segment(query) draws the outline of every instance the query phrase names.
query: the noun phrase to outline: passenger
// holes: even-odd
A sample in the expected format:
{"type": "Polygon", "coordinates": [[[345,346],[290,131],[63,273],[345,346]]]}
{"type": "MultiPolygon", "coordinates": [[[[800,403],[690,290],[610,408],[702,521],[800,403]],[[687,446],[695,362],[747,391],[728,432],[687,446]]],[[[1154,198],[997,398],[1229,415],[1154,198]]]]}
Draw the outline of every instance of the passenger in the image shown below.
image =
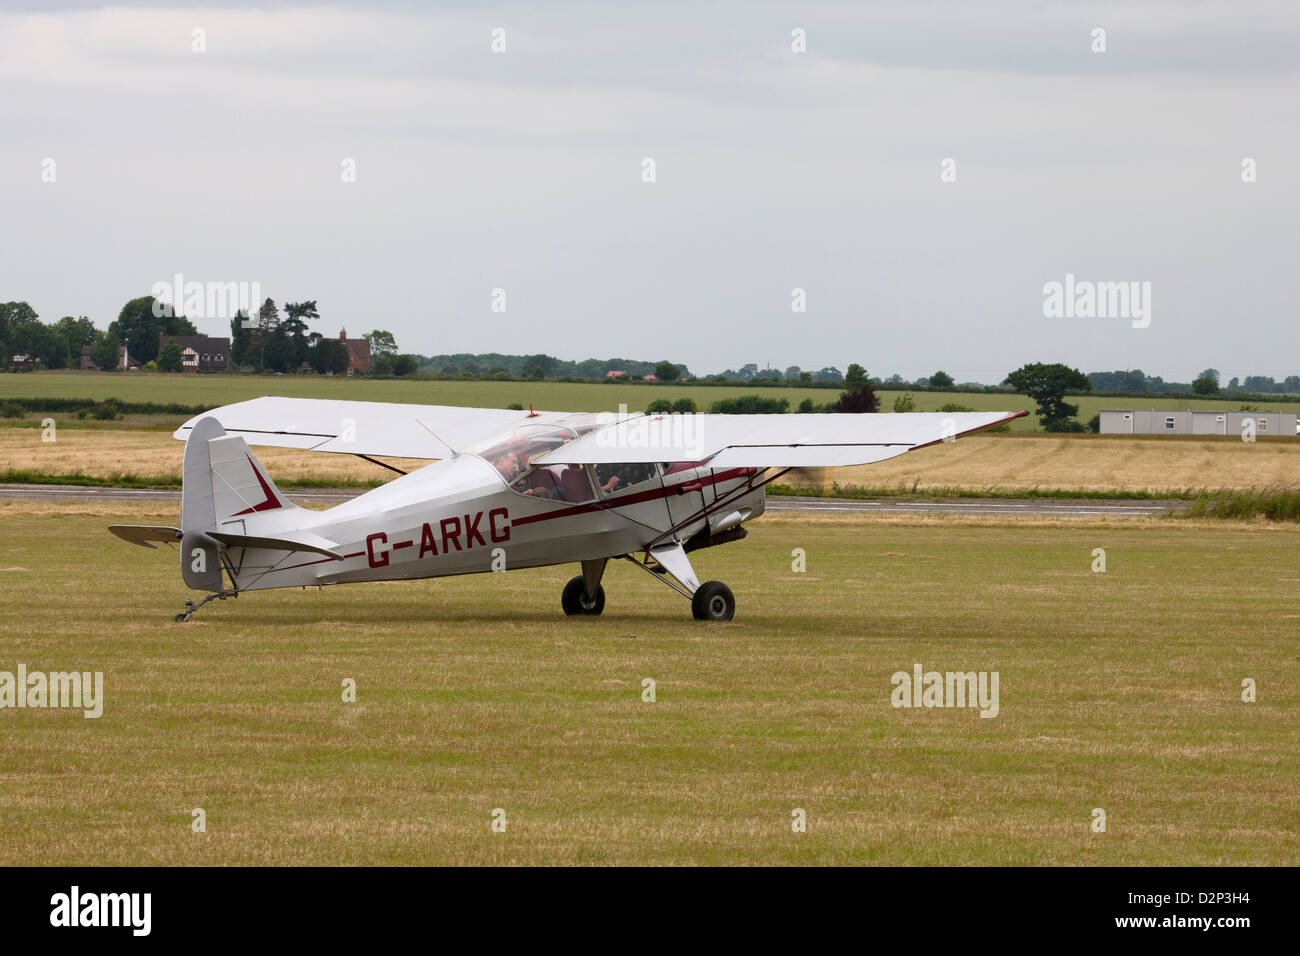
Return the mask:
{"type": "Polygon", "coordinates": [[[526,480],[528,487],[521,493],[532,496],[553,499],[561,499],[557,478],[552,472],[545,468],[537,468],[526,480]]]}
{"type": "Polygon", "coordinates": [[[568,465],[559,477],[559,491],[561,500],[572,502],[582,502],[590,500],[592,496],[590,482],[582,466],[576,465],[568,465]]]}

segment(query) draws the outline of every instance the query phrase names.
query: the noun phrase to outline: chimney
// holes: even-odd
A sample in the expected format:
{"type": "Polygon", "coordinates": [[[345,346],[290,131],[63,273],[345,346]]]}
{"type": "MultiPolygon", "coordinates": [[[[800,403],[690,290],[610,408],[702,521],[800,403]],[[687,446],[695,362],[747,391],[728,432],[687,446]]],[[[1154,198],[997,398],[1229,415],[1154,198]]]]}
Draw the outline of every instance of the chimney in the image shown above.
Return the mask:
{"type": "Polygon", "coordinates": [[[340,334],[339,338],[341,342],[346,342],[346,328],[341,328],[340,334]]]}

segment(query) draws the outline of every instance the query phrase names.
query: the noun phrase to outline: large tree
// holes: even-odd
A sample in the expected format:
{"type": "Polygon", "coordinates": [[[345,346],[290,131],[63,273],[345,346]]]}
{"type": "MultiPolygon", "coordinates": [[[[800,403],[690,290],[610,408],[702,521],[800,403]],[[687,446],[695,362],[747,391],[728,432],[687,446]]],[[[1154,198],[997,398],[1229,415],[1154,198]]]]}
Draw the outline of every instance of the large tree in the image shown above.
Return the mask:
{"type": "Polygon", "coordinates": [[[38,315],[25,301],[0,304],[0,342],[4,342],[4,352],[0,367],[7,367],[13,354],[23,355],[50,368],[63,368],[68,362],[68,342],[52,327],[40,322],[38,315]]]}
{"type": "Polygon", "coordinates": [[[174,342],[167,342],[160,351],[156,360],[158,369],[164,372],[183,372],[183,358],[181,348],[174,342]]]}
{"type": "Polygon", "coordinates": [[[1016,390],[1025,394],[1037,403],[1040,421],[1046,431],[1054,432],[1075,430],[1080,424],[1072,419],[1078,414],[1078,406],[1064,402],[1065,394],[1072,392],[1086,392],[1092,390],[1088,377],[1078,370],[1059,363],[1033,363],[1025,365],[1009,374],[1006,379],[1016,390]]]}
{"type": "Polygon", "coordinates": [[[169,335],[197,335],[197,330],[184,316],[174,315],[171,306],[161,303],[155,308],[156,299],[152,296],[144,296],[130,301],[124,305],[117,319],[109,327],[110,332],[116,332],[121,342],[127,346],[129,356],[142,365],[157,358],[159,350],[159,332],[169,335]]]}
{"type": "Polygon", "coordinates": [[[839,399],[831,409],[840,413],[875,413],[879,411],[880,400],[869,380],[865,381],[860,387],[852,391],[842,393],[839,399]]]}
{"type": "Polygon", "coordinates": [[[661,381],[677,381],[680,377],[680,368],[674,363],[666,360],[657,363],[655,370],[655,378],[661,381]]]}
{"type": "Polygon", "coordinates": [[[844,376],[844,383],[846,387],[850,392],[854,392],[858,390],[868,383],[869,378],[867,370],[861,364],[853,363],[848,366],[844,376]]]}
{"type": "Polygon", "coordinates": [[[1196,394],[1205,395],[1213,395],[1218,393],[1220,389],[1220,374],[1218,370],[1213,368],[1207,368],[1201,372],[1199,376],[1192,381],[1192,389],[1196,394]]]}
{"type": "Polygon", "coordinates": [[[10,340],[12,331],[17,325],[38,320],[38,315],[26,301],[15,301],[0,304],[0,339],[10,340]]]}
{"type": "Polygon", "coordinates": [[[75,366],[79,363],[82,346],[93,344],[98,334],[91,320],[84,316],[77,318],[70,316],[64,316],[58,320],[54,327],[56,332],[66,341],[68,349],[69,363],[75,366]]]}
{"type": "Polygon", "coordinates": [[[944,371],[938,370],[929,378],[929,386],[933,388],[946,389],[952,388],[954,384],[954,378],[944,371]]]}
{"type": "Polygon", "coordinates": [[[346,373],[349,363],[349,353],[347,347],[338,339],[316,336],[308,350],[308,360],[316,372],[324,374],[328,373],[341,374],[346,373]]]}
{"type": "Polygon", "coordinates": [[[280,325],[290,341],[292,352],[292,366],[297,367],[308,360],[308,323],[320,318],[316,305],[316,299],[297,303],[286,303],[285,308],[286,316],[280,325]]]}
{"type": "Polygon", "coordinates": [[[11,329],[7,342],[12,354],[23,354],[49,368],[54,369],[66,367],[68,360],[68,348],[66,340],[52,327],[36,321],[18,323],[11,329]]]}
{"type": "Polygon", "coordinates": [[[364,336],[370,347],[372,361],[382,358],[390,359],[398,353],[398,348],[392,333],[385,330],[374,330],[364,336]]]}
{"type": "Polygon", "coordinates": [[[96,341],[92,346],[90,356],[92,362],[102,371],[116,371],[121,345],[121,339],[118,333],[110,326],[109,332],[98,337],[96,341]]]}
{"type": "Polygon", "coordinates": [[[253,337],[253,330],[249,328],[247,324],[249,317],[246,310],[240,310],[231,321],[231,344],[230,365],[231,369],[237,369],[248,361],[253,337]]]}

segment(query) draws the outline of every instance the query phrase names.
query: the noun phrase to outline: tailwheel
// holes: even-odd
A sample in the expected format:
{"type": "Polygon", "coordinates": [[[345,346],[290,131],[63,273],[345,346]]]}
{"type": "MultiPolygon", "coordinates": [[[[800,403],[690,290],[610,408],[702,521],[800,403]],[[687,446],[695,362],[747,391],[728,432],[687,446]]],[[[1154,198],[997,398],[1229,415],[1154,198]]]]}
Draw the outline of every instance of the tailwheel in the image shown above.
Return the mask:
{"type": "Polygon", "coordinates": [[[709,581],[700,585],[692,598],[692,610],[695,620],[716,621],[727,621],[733,618],[735,611],[735,598],[730,589],[720,581],[709,581]]]}
{"type": "Polygon", "coordinates": [[[594,597],[588,598],[583,575],[579,575],[573,578],[567,583],[562,592],[561,603],[565,614],[570,616],[579,615],[601,615],[605,602],[605,595],[602,585],[597,585],[594,597]]]}

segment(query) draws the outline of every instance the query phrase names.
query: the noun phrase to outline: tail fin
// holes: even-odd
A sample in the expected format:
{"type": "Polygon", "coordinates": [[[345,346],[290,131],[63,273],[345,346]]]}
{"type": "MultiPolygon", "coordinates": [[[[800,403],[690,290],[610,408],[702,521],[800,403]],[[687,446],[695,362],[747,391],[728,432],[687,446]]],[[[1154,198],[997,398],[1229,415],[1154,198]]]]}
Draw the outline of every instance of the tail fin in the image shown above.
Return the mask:
{"type": "Polygon", "coordinates": [[[204,418],[195,425],[188,438],[185,450],[181,516],[181,530],[209,532],[217,529],[229,519],[285,509],[298,510],[276,487],[252,453],[244,439],[238,436],[227,436],[224,429],[216,419],[204,418]]]}
{"type": "Polygon", "coordinates": [[[282,495],[254,457],[242,436],[228,436],[219,422],[210,416],[197,422],[188,437],[184,455],[181,518],[181,567],[185,584],[194,589],[218,592],[223,590],[221,554],[225,546],[217,535],[248,535],[247,518],[261,514],[299,509],[282,495]]]}

